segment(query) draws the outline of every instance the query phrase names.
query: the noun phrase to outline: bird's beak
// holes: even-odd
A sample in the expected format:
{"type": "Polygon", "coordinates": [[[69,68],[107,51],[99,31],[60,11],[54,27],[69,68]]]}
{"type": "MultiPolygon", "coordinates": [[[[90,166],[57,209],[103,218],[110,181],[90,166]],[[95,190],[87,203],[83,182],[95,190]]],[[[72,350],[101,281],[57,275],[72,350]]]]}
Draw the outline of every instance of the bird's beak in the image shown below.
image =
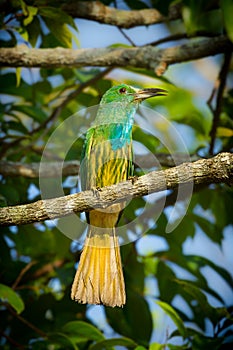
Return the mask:
{"type": "Polygon", "coordinates": [[[137,101],[141,101],[151,97],[160,96],[165,96],[167,95],[167,91],[163,89],[159,88],[146,88],[144,89],[140,89],[136,90],[135,94],[134,95],[134,100],[137,101]]]}

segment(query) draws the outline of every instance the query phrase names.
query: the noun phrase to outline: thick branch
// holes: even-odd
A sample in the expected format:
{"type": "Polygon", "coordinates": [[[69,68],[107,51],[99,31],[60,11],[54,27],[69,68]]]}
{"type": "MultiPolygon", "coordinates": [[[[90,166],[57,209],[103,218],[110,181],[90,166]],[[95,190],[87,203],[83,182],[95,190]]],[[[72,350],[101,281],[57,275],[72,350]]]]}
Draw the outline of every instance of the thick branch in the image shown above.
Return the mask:
{"type": "Polygon", "coordinates": [[[24,46],[19,46],[15,48],[0,48],[0,66],[17,67],[68,67],[95,66],[113,66],[124,67],[129,66],[133,67],[159,70],[162,65],[166,67],[172,64],[188,61],[201,58],[208,56],[231,51],[233,46],[231,42],[224,36],[218,36],[218,37],[192,41],[186,44],[164,49],[158,49],[150,46],[127,48],[116,48],[72,49],[59,48],[47,49],[35,49],[24,46]]]}
{"type": "Polygon", "coordinates": [[[154,9],[130,10],[132,11],[121,10],[114,8],[109,7],[98,1],[88,2],[90,1],[78,1],[76,2],[69,2],[62,6],[62,10],[66,12],[71,16],[75,18],[82,18],[97,21],[100,23],[117,26],[121,28],[131,28],[137,26],[148,25],[160,23],[169,20],[173,20],[177,19],[181,17],[180,6],[170,6],[168,17],[163,16],[158,10],[154,9]]]}
{"type": "MultiPolygon", "coordinates": [[[[61,170],[63,176],[76,176],[79,172],[79,168],[80,162],[73,160],[74,161],[56,162],[51,162],[45,167],[40,171],[40,163],[28,163],[4,161],[0,161],[0,174],[6,177],[18,177],[20,176],[28,178],[32,178],[45,177],[43,178],[57,177],[61,170]]],[[[183,163],[187,161],[187,155],[183,154],[177,154],[173,155],[162,153],[156,153],[158,154],[138,155],[135,156],[135,168],[139,163],[141,168],[145,169],[149,169],[155,166],[155,159],[159,164],[161,166],[168,167],[172,167],[183,163]]],[[[189,158],[193,161],[198,159],[197,155],[189,158]]]]}
{"type": "Polygon", "coordinates": [[[233,184],[233,154],[229,153],[222,153],[212,158],[199,160],[193,163],[185,163],[176,167],[162,171],[154,171],[147,174],[136,179],[130,180],[96,190],[91,190],[57,198],[38,201],[30,204],[8,207],[4,207],[0,209],[0,226],[20,225],[57,218],[71,214],[74,212],[80,212],[92,210],[94,208],[100,208],[104,209],[114,203],[128,200],[134,198],[169,189],[176,189],[180,186],[189,184],[194,185],[203,184],[207,185],[211,183],[222,183],[233,184]]]}
{"type": "Polygon", "coordinates": [[[18,177],[20,176],[28,178],[34,178],[43,177],[48,178],[53,177],[57,177],[62,168],[62,176],[68,176],[77,175],[79,172],[79,161],[54,162],[50,162],[47,167],[43,167],[43,173],[40,173],[40,163],[33,163],[27,164],[19,162],[0,161],[0,174],[6,177],[18,177]]]}

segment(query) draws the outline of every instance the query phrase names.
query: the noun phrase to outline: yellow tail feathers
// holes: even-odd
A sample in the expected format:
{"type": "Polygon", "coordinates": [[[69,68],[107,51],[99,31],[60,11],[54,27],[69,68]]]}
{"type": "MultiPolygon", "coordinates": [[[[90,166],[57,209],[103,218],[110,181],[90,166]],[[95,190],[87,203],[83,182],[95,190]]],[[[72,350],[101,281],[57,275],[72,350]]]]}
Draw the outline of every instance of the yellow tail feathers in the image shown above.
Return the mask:
{"type": "Polygon", "coordinates": [[[86,239],[84,247],[72,287],[71,294],[71,298],[81,303],[98,304],[102,304],[113,307],[118,306],[123,306],[126,300],[124,280],[121,261],[120,251],[118,242],[118,238],[114,235],[105,234],[92,236],[90,233],[86,239]]]}

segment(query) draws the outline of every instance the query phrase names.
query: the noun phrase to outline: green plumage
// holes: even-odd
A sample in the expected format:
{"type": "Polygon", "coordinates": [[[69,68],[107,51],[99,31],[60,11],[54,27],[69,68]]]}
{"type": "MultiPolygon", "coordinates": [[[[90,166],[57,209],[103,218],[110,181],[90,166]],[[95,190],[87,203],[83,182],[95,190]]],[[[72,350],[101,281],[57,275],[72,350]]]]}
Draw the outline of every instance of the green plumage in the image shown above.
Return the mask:
{"type": "MultiPolygon", "coordinates": [[[[135,112],[139,102],[149,97],[164,94],[165,91],[161,89],[147,89],[141,90],[135,89],[127,85],[123,84],[107,91],[103,97],[100,104],[97,115],[92,127],[87,131],[85,144],[83,149],[81,167],[81,185],[83,190],[99,188],[105,186],[114,184],[128,179],[133,173],[132,130],[135,112]]],[[[121,202],[112,205],[105,209],[94,209],[87,213],[88,232],[76,275],[73,283],[71,295],[72,298],[82,303],[99,304],[103,304],[111,306],[124,306],[126,299],[123,273],[122,269],[118,239],[115,228],[125,204],[121,202]]]]}
{"type": "Polygon", "coordinates": [[[132,133],[132,128],[134,116],[136,110],[137,104],[134,100],[133,93],[136,93],[132,88],[125,85],[121,85],[110,90],[103,96],[96,119],[92,128],[88,130],[82,156],[81,177],[82,190],[87,189],[106,186],[125,180],[133,173],[132,133]],[[127,88],[129,95],[119,92],[127,88]]]}

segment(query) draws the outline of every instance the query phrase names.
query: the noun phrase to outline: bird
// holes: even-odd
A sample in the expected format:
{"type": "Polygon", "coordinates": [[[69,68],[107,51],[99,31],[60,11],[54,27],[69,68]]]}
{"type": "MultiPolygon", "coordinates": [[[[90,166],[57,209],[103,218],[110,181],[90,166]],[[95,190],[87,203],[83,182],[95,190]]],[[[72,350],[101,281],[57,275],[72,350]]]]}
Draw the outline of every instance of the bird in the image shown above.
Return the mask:
{"type": "MultiPolygon", "coordinates": [[[[99,188],[124,181],[133,176],[133,163],[132,130],[135,113],[140,102],[148,98],[167,95],[167,91],[161,88],[148,88],[140,89],[124,84],[111,87],[105,93],[100,102],[96,117],[91,127],[87,130],[81,157],[80,173],[82,190],[92,189],[97,191],[99,188]]],[[[120,252],[119,239],[116,233],[116,228],[126,202],[113,204],[105,209],[94,208],[86,214],[88,226],[87,234],[71,290],[71,299],[83,304],[100,304],[112,307],[123,307],[126,302],[125,286],[120,252]]]]}

